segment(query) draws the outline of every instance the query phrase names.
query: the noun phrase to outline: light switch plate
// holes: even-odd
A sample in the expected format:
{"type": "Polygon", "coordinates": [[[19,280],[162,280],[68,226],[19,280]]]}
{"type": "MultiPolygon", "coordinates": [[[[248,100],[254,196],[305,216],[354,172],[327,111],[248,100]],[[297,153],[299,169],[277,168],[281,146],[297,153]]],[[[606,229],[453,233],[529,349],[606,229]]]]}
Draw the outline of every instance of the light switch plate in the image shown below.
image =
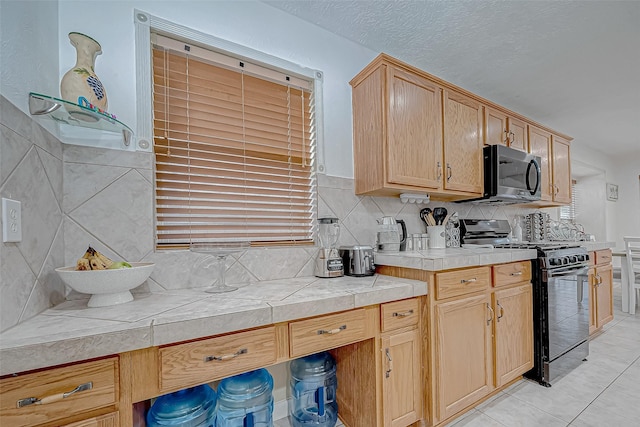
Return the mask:
{"type": "Polygon", "coordinates": [[[6,198],[2,198],[2,212],[3,234],[3,242],[18,242],[22,241],[21,205],[20,201],[13,200],[6,198]]]}

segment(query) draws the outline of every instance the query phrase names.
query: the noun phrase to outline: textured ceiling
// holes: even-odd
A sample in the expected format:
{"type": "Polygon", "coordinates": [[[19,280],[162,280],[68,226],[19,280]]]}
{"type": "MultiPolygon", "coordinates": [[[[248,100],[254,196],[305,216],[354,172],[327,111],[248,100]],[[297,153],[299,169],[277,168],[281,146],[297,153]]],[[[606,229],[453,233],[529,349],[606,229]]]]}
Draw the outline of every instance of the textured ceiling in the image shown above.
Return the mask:
{"type": "Polygon", "coordinates": [[[637,155],[640,162],[640,1],[494,1],[486,0],[464,1],[373,1],[333,0],[273,1],[265,0],[268,4],[378,52],[384,52],[568,135],[573,136],[575,144],[582,144],[612,155],[637,155]]]}

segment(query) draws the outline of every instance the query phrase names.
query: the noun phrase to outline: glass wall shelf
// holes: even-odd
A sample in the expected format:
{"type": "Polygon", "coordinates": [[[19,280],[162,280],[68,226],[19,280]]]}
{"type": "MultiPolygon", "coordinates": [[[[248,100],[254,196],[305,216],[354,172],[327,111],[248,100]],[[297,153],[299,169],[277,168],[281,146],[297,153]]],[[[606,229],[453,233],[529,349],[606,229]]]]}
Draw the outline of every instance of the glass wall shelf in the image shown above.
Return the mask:
{"type": "Polygon", "coordinates": [[[32,92],[29,95],[29,109],[31,115],[41,115],[46,116],[57,122],[68,125],[95,129],[110,132],[121,133],[124,141],[124,145],[128,147],[130,145],[133,132],[130,128],[110,115],[102,113],[66,100],[60,99],[32,92]]]}

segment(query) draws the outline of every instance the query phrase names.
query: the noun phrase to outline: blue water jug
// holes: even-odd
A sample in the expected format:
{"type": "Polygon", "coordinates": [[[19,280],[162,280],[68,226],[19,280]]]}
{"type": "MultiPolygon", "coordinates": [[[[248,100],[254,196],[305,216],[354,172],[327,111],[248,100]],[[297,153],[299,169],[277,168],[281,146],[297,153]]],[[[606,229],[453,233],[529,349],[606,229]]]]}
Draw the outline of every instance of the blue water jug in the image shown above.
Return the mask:
{"type": "Polygon", "coordinates": [[[272,395],[273,385],[273,378],[266,369],[260,369],[224,379],[218,384],[217,427],[273,427],[272,415],[273,411],[273,399],[272,395]]]}
{"type": "Polygon", "coordinates": [[[159,397],[154,403],[148,412],[146,417],[147,427],[162,427],[166,426],[195,427],[215,427],[216,392],[207,384],[182,390],[159,397]]]}
{"type": "Polygon", "coordinates": [[[337,421],[338,409],[336,398],[337,382],[335,361],[329,353],[323,352],[293,360],[290,364],[291,379],[290,388],[293,399],[293,407],[291,411],[291,422],[294,427],[334,427],[337,421]]]}

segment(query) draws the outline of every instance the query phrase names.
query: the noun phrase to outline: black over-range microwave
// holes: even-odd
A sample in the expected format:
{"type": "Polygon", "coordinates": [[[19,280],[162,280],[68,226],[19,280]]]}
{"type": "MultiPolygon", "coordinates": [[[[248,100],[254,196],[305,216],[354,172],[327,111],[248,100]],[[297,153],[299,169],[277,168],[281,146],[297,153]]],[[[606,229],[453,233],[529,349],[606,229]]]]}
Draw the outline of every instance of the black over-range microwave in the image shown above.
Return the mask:
{"type": "Polygon", "coordinates": [[[485,146],[483,150],[484,162],[484,190],[483,197],[479,199],[467,200],[479,203],[508,204],[523,203],[541,200],[541,157],[501,145],[485,146]]]}

